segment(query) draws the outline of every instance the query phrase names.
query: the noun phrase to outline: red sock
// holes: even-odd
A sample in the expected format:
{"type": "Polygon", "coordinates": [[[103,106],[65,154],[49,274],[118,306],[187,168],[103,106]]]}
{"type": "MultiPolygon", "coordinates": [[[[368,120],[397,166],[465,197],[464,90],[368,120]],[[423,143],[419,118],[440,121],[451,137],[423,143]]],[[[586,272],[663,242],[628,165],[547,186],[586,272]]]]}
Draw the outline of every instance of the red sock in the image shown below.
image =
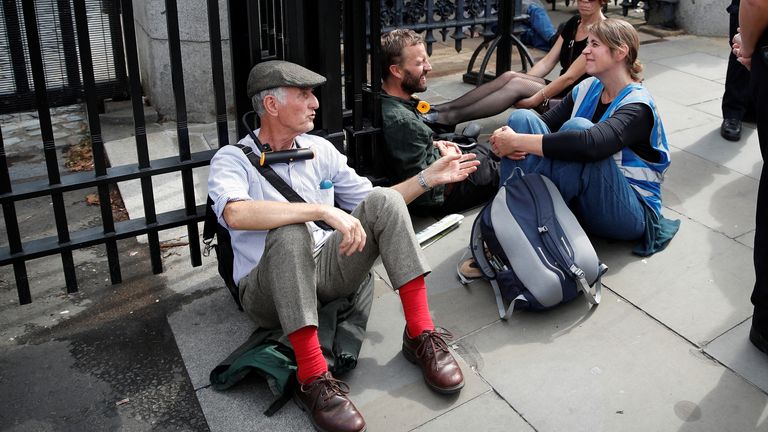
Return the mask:
{"type": "Polygon", "coordinates": [[[408,335],[412,337],[420,335],[425,330],[434,330],[434,325],[429,312],[426,291],[426,287],[423,276],[419,276],[399,288],[399,293],[407,325],[408,335]]]}
{"type": "Polygon", "coordinates": [[[313,326],[306,326],[288,335],[288,338],[293,347],[298,367],[297,374],[297,378],[300,383],[307,383],[307,380],[313,377],[321,375],[328,370],[326,361],[322,353],[317,334],[317,327],[313,326]]]}

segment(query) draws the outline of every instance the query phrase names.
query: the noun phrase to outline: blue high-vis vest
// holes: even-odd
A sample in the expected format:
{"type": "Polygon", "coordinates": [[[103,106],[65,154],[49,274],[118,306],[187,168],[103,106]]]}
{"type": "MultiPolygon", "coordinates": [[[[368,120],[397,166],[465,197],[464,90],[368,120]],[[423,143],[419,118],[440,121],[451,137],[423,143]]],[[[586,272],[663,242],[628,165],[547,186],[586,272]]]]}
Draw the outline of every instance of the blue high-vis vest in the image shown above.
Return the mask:
{"type": "MultiPolygon", "coordinates": [[[[658,115],[655,103],[646,88],[638,83],[631,83],[622,89],[598,121],[602,121],[613,115],[616,110],[622,106],[631,103],[642,103],[650,107],[653,114],[654,122],[650,138],[651,147],[660,154],[659,162],[651,162],[643,159],[629,148],[625,147],[613,155],[614,161],[630,184],[643,200],[657,215],[661,215],[661,186],[663,182],[665,173],[670,163],[670,155],[667,141],[662,122],[658,115]]],[[[581,117],[591,121],[604,86],[598,79],[592,77],[583,81],[573,89],[572,94],[574,105],[571,117],[581,117]]]]}

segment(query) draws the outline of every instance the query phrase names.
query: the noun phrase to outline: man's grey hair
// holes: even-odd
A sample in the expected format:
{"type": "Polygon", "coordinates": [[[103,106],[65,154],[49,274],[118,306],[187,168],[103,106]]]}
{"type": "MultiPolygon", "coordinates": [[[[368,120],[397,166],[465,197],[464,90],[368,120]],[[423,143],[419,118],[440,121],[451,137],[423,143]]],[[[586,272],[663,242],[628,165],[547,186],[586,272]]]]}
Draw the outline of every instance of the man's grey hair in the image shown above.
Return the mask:
{"type": "Polygon", "coordinates": [[[266,89],[256,94],[252,98],[252,104],[256,113],[260,117],[265,113],[265,109],[263,103],[264,99],[268,96],[272,96],[276,98],[280,104],[284,104],[286,100],[286,93],[284,87],[276,87],[274,88],[266,89]]]}

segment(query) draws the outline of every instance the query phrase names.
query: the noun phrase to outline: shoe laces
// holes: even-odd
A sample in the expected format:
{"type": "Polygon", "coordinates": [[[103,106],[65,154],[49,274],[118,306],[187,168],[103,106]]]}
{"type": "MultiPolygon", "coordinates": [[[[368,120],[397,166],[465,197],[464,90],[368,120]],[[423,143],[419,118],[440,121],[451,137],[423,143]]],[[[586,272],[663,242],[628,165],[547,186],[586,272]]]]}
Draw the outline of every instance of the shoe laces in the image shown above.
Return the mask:
{"type": "Polygon", "coordinates": [[[437,328],[435,330],[423,332],[421,337],[423,338],[416,351],[416,356],[421,357],[425,354],[430,357],[434,357],[437,351],[449,352],[446,340],[454,339],[452,333],[445,329],[437,328]]]}
{"type": "Polygon", "coordinates": [[[325,375],[316,375],[314,380],[309,379],[310,384],[301,384],[301,391],[307,393],[308,393],[313,386],[320,386],[320,395],[325,403],[335,396],[344,396],[349,393],[350,389],[349,385],[345,382],[332,377],[329,373],[325,375]]]}

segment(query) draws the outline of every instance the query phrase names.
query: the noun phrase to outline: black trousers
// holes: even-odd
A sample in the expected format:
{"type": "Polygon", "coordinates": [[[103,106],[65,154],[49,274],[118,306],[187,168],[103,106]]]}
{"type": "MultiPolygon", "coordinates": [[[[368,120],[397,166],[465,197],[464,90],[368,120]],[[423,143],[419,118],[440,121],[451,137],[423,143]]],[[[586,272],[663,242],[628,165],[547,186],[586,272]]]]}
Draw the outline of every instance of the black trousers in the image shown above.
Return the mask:
{"type": "MultiPolygon", "coordinates": [[[[722,103],[722,115],[723,119],[733,119],[742,120],[746,118],[751,119],[754,115],[753,103],[749,89],[750,74],[748,70],[739,63],[731,51],[728,63],[724,93],[722,103]]],[[[730,17],[729,32],[729,45],[738,28],[738,19],[740,0],[732,0],[731,5],[726,9],[729,13],[730,17]]]]}
{"type": "MultiPolygon", "coordinates": [[[[764,163],[760,177],[757,201],[755,238],[754,247],[754,263],[756,275],[756,282],[751,299],[756,308],[768,314],[768,30],[762,36],[756,48],[752,58],[751,79],[752,93],[756,109],[756,119],[759,143],[762,157],[764,163]]],[[[768,332],[768,328],[764,328],[762,332],[768,332]]]]}

